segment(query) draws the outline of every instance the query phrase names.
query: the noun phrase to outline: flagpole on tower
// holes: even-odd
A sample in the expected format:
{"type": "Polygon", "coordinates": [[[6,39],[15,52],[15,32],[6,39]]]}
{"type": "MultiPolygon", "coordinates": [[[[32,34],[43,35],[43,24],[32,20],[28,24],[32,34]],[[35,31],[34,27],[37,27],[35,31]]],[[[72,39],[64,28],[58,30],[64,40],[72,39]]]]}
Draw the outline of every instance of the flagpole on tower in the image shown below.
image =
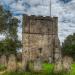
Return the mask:
{"type": "Polygon", "coordinates": [[[50,17],[51,15],[51,0],[50,1],[50,17]]]}

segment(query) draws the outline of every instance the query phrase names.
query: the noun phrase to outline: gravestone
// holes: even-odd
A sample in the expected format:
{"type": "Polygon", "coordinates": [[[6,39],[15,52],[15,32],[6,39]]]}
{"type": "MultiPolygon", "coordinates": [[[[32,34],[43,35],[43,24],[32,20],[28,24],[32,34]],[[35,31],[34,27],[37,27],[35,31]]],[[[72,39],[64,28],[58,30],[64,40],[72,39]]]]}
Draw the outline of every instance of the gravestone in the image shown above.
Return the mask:
{"type": "Polygon", "coordinates": [[[51,65],[52,61],[52,57],[49,57],[49,62],[51,65]]]}
{"type": "Polygon", "coordinates": [[[29,53],[30,52],[26,51],[21,54],[23,54],[22,57],[22,70],[25,71],[27,70],[27,64],[29,60],[29,53]]]}
{"type": "Polygon", "coordinates": [[[16,59],[15,55],[11,54],[9,57],[7,69],[7,71],[16,71],[17,67],[16,59]]]}
{"type": "Polygon", "coordinates": [[[60,60],[61,61],[57,61],[54,66],[54,72],[57,73],[61,72],[63,69],[62,65],[62,61],[60,60]]]}
{"type": "Polygon", "coordinates": [[[5,55],[2,55],[0,59],[0,64],[4,65],[6,68],[7,64],[7,60],[5,55]]]}
{"type": "Polygon", "coordinates": [[[71,65],[73,61],[74,60],[70,57],[66,56],[63,58],[63,70],[66,72],[70,72],[71,70],[71,65]]]}
{"type": "Polygon", "coordinates": [[[41,71],[42,69],[42,63],[40,58],[37,58],[34,62],[34,71],[37,72],[41,71]]]}

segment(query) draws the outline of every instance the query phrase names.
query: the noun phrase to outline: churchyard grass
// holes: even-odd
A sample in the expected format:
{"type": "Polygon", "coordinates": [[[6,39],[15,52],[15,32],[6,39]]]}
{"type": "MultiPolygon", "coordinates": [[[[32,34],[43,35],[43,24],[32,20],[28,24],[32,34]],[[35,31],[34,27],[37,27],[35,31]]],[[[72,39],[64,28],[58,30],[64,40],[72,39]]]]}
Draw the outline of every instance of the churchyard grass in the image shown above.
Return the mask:
{"type": "Polygon", "coordinates": [[[51,64],[45,64],[47,63],[43,64],[43,71],[41,72],[32,72],[34,71],[28,72],[16,72],[6,73],[2,75],[75,75],[75,64],[72,64],[72,67],[71,72],[67,73],[62,72],[60,73],[55,73],[57,74],[53,73],[53,66],[55,65],[51,64]]]}

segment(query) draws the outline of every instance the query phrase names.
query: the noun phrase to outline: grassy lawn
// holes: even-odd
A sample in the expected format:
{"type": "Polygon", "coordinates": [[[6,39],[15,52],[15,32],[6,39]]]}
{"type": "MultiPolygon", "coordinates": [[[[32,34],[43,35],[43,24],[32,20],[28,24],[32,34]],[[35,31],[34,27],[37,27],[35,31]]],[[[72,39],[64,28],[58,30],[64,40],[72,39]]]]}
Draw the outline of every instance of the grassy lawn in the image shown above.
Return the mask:
{"type": "Polygon", "coordinates": [[[75,75],[75,64],[72,64],[72,69],[70,73],[64,73],[66,74],[63,73],[55,74],[52,72],[53,68],[53,65],[51,64],[43,64],[43,71],[39,73],[33,72],[20,72],[8,73],[2,74],[5,75],[75,75]]]}

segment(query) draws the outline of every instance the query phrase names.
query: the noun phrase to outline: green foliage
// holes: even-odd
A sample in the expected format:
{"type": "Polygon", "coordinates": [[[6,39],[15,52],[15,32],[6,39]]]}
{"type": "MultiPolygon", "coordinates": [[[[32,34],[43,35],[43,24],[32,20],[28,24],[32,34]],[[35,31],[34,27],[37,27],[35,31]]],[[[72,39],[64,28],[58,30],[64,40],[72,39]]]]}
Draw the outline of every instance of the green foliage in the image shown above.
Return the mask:
{"type": "Polygon", "coordinates": [[[1,5],[0,7],[0,32],[3,33],[7,31],[9,23],[9,19],[10,21],[12,16],[11,13],[9,11],[5,11],[1,5]]]}
{"type": "Polygon", "coordinates": [[[12,54],[16,54],[16,49],[20,48],[21,46],[20,41],[18,41],[17,39],[16,44],[14,40],[10,38],[7,38],[1,41],[0,42],[0,55],[4,54],[7,55],[12,54]]]}
{"type": "Polygon", "coordinates": [[[18,19],[16,19],[15,17],[13,18],[9,21],[8,33],[7,34],[8,36],[6,37],[11,37],[12,39],[17,40],[18,36],[17,35],[18,30],[17,32],[18,24],[18,19]]]}
{"type": "Polygon", "coordinates": [[[0,71],[2,71],[6,70],[6,66],[2,64],[0,64],[0,71]]]}
{"type": "Polygon", "coordinates": [[[62,50],[63,56],[66,55],[73,57],[75,60],[75,33],[72,35],[70,35],[65,39],[63,44],[62,45],[62,50]]]}
{"type": "Polygon", "coordinates": [[[1,5],[0,7],[0,33],[2,33],[6,35],[6,37],[10,37],[14,39],[14,40],[17,39],[17,33],[18,23],[18,19],[12,16],[13,15],[9,12],[11,11],[5,11],[1,5]]]}
{"type": "Polygon", "coordinates": [[[18,39],[18,34],[17,36],[18,28],[18,19],[12,16],[13,15],[9,12],[11,11],[8,11],[4,10],[2,6],[0,6],[0,34],[4,34],[4,35],[6,38],[4,40],[0,41],[0,55],[3,54],[8,54],[12,53],[16,54],[16,50],[20,48],[21,47],[21,43],[18,39]]]}

